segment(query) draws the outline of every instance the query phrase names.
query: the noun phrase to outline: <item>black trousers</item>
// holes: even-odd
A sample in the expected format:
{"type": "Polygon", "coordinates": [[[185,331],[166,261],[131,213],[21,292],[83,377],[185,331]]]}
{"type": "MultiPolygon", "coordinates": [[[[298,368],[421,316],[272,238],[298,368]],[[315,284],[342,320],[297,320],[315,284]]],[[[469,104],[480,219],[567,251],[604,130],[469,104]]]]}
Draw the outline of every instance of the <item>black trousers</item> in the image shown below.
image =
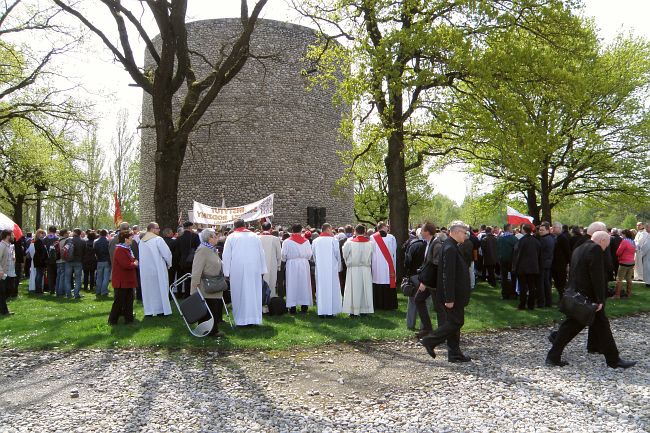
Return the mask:
{"type": "MultiPolygon", "coordinates": [[[[182,298],[186,298],[190,296],[190,292],[191,286],[190,288],[191,279],[188,278],[188,279],[183,282],[182,288],[176,288],[181,292],[179,293],[182,298]]],[[[180,277],[181,277],[188,273],[191,273],[192,269],[191,264],[189,267],[184,265],[182,266],[181,267],[181,272],[179,276],[180,277]]]]}
{"type": "Polygon", "coordinates": [[[529,310],[530,309],[534,309],[536,300],[537,290],[537,286],[539,278],[539,274],[525,274],[521,275],[518,275],[518,279],[520,286],[520,291],[519,308],[522,309],[527,306],[529,310]]]}
{"type": "Polygon", "coordinates": [[[456,303],[452,309],[445,308],[444,300],[437,296],[434,298],[434,306],[437,312],[438,324],[438,328],[434,330],[427,336],[421,340],[423,345],[431,347],[435,347],[446,341],[448,349],[448,357],[457,356],[462,354],[460,347],[460,330],[464,324],[464,307],[456,303]]]}
{"type": "Polygon", "coordinates": [[[431,331],[432,329],[432,325],[427,306],[427,299],[432,295],[430,290],[427,288],[423,291],[417,291],[414,297],[414,301],[417,312],[421,322],[421,330],[426,331],[424,330],[431,331]]]}
{"type": "MultiPolygon", "coordinates": [[[[218,324],[222,321],[223,309],[223,304],[222,300],[218,298],[216,299],[211,299],[205,298],[206,303],[209,309],[214,317],[214,325],[209,335],[215,335],[218,331],[218,324]]],[[[207,313],[202,320],[203,321],[207,320],[211,317],[207,313]]]]}
{"type": "Polygon", "coordinates": [[[551,273],[551,268],[545,268],[541,270],[540,275],[538,297],[537,296],[538,307],[551,307],[552,305],[551,273]]]}
{"type": "Polygon", "coordinates": [[[373,306],[375,310],[393,310],[397,309],[397,293],[396,288],[391,288],[389,284],[377,284],[373,283],[373,306]]]}
{"type": "Polygon", "coordinates": [[[109,315],[108,322],[111,324],[116,324],[120,316],[123,316],[126,324],[133,322],[134,318],[133,312],[134,292],[134,288],[114,288],[114,301],[109,315]]]}
{"type": "Polygon", "coordinates": [[[500,261],[501,277],[501,291],[502,299],[514,299],[516,295],[514,290],[515,276],[509,271],[512,267],[511,261],[500,261]],[[509,281],[508,277],[509,272],[512,279],[509,281]]]}
{"type": "Polygon", "coordinates": [[[487,280],[490,285],[490,286],[494,287],[496,286],[496,282],[495,269],[496,265],[484,265],[485,269],[487,273],[487,280]]]}
{"type": "Polygon", "coordinates": [[[88,266],[84,265],[83,268],[83,286],[84,290],[89,290],[90,285],[90,290],[94,291],[96,283],[96,267],[98,266],[94,263],[88,266]]]}
{"type": "Polygon", "coordinates": [[[5,315],[9,313],[8,307],[6,302],[7,296],[7,278],[0,280],[0,315],[5,315]]]}
{"type": "Polygon", "coordinates": [[[552,276],[554,284],[558,292],[560,298],[562,298],[567,282],[567,265],[561,266],[558,265],[552,269],[552,276]]]}
{"type": "MultiPolygon", "coordinates": [[[[609,321],[605,314],[604,308],[596,313],[594,321],[589,328],[590,333],[593,333],[597,339],[599,352],[603,353],[608,364],[614,364],[618,361],[619,353],[612,334],[609,321]]],[[[548,358],[555,362],[560,361],[563,350],[570,341],[583,330],[585,326],[570,318],[568,318],[560,325],[552,347],[548,353],[548,358]]]]}
{"type": "Polygon", "coordinates": [[[25,265],[21,262],[16,262],[15,264],[15,268],[16,276],[18,283],[23,279],[23,265],[25,265]]]}
{"type": "Polygon", "coordinates": [[[57,274],[57,264],[55,263],[52,264],[48,263],[47,266],[46,273],[47,271],[48,290],[51,294],[55,294],[56,293],[55,286],[56,288],[57,274]]]}

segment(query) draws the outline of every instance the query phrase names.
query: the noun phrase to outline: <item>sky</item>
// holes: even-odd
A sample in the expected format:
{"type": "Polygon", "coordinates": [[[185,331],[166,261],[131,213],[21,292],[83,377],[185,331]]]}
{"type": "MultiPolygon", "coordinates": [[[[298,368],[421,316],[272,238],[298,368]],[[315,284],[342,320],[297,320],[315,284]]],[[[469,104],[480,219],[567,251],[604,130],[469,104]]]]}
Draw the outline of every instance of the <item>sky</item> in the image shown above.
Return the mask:
{"type": "MultiPolygon", "coordinates": [[[[112,57],[96,38],[91,38],[80,51],[68,57],[60,65],[63,73],[69,76],[71,81],[78,81],[83,84],[78,96],[95,103],[95,112],[98,119],[98,138],[108,148],[115,127],[118,110],[127,109],[130,115],[130,123],[133,128],[137,126],[141,108],[142,92],[139,88],[128,85],[133,82],[120,64],[114,61],[112,57]]],[[[630,32],[650,39],[650,0],[585,0],[585,15],[594,18],[600,37],[606,42],[610,41],[620,32],[630,32]]],[[[239,16],[239,0],[189,0],[187,17],[188,21],[239,16]]],[[[466,195],[469,183],[460,166],[451,166],[439,173],[431,175],[430,179],[436,191],[448,196],[460,204],[466,195]]],[[[300,21],[300,17],[288,7],[285,0],[269,0],[262,14],[264,18],[308,24],[300,21]]],[[[102,7],[94,10],[93,20],[101,29],[112,30],[113,19],[102,7]]],[[[134,52],[142,57],[144,48],[141,43],[133,46],[134,52]]],[[[154,22],[145,22],[145,26],[149,31],[155,29],[154,22]]]]}

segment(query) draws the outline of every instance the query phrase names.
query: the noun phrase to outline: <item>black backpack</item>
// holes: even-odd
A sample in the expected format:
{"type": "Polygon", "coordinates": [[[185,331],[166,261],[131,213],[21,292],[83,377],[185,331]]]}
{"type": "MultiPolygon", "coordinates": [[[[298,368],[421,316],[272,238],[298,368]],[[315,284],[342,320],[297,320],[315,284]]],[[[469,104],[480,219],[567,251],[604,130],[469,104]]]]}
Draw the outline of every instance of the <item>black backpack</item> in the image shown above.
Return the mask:
{"type": "Polygon", "coordinates": [[[272,297],[269,302],[269,311],[270,315],[275,316],[280,316],[286,313],[287,309],[286,304],[283,298],[279,297],[272,297]]]}

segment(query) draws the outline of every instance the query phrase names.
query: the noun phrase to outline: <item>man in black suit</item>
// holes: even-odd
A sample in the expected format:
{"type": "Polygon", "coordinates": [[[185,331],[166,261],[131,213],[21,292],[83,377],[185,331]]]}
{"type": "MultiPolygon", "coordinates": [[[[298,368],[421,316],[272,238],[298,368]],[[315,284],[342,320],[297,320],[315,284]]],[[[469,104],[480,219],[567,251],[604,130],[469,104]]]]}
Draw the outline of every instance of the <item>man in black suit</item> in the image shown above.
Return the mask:
{"type": "Polygon", "coordinates": [[[485,235],[481,240],[481,248],[483,255],[483,266],[486,273],[488,282],[492,287],[496,287],[496,282],[495,269],[498,262],[497,255],[497,239],[492,232],[492,227],[486,227],[485,231],[485,235]]]}
{"type": "Polygon", "coordinates": [[[522,228],[525,234],[515,245],[513,256],[513,269],[517,275],[520,291],[520,296],[518,309],[523,310],[527,306],[529,310],[534,310],[537,294],[539,277],[541,266],[541,247],[540,243],[536,238],[532,236],[532,226],[529,224],[524,224],[522,228]]]}
{"type": "MultiPolygon", "coordinates": [[[[634,366],[637,362],[621,360],[619,353],[611,331],[610,325],[604,310],[604,304],[606,297],[605,252],[610,242],[610,235],[605,231],[597,231],[591,235],[591,239],[586,241],[572,253],[569,280],[569,285],[597,305],[596,315],[594,321],[590,326],[590,330],[597,335],[600,350],[604,355],[608,366],[612,368],[628,368],[634,366]]],[[[546,364],[550,366],[565,366],[569,363],[561,359],[562,353],[566,346],[585,326],[571,318],[567,317],[560,327],[553,341],[553,345],[546,357],[546,364]]]]}
{"type": "Polygon", "coordinates": [[[438,316],[438,328],[420,340],[429,355],[435,358],[435,347],[445,341],[447,342],[449,362],[467,362],[472,359],[462,353],[459,346],[460,340],[460,330],[464,323],[464,308],[469,303],[470,295],[470,282],[466,264],[458,245],[465,241],[468,228],[463,222],[458,221],[452,223],[449,230],[449,236],[442,246],[439,259],[436,285],[435,306],[438,316]]]}
{"type": "Polygon", "coordinates": [[[414,301],[419,318],[421,322],[421,330],[415,335],[420,338],[430,334],[433,330],[427,306],[427,299],[435,292],[435,288],[437,284],[437,277],[440,251],[442,247],[442,243],[439,239],[435,237],[436,229],[434,223],[426,222],[421,230],[421,234],[426,244],[423,256],[424,258],[418,274],[418,279],[420,283],[418,290],[414,297],[414,301]]]}
{"type": "Polygon", "coordinates": [[[618,257],[616,253],[622,241],[619,231],[616,227],[611,230],[611,238],[610,245],[609,249],[611,258],[612,265],[612,269],[607,276],[609,281],[615,281],[619,266],[618,257]]]}
{"type": "MultiPolygon", "coordinates": [[[[179,254],[179,266],[180,272],[179,277],[191,272],[194,253],[200,244],[199,236],[193,230],[193,223],[187,220],[183,225],[184,230],[181,236],[177,239],[176,244],[179,254]]],[[[181,298],[190,296],[190,282],[188,278],[183,285],[183,291],[179,295],[181,298]]]]}
{"type": "Polygon", "coordinates": [[[552,225],[552,234],[557,237],[553,255],[552,268],[552,273],[554,284],[561,298],[563,295],[567,280],[567,267],[571,258],[571,254],[570,239],[567,226],[557,222],[552,225]]]}

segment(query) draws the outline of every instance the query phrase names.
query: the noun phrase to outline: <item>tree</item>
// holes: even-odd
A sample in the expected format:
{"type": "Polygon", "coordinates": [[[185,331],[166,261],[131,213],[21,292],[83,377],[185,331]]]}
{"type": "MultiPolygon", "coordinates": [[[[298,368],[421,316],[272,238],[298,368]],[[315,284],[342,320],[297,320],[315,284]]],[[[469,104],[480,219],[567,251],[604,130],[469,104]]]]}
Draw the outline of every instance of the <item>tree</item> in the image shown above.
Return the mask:
{"type": "Polygon", "coordinates": [[[58,22],[59,9],[53,6],[45,6],[19,0],[14,0],[9,2],[5,1],[0,8],[0,129],[19,119],[29,123],[52,143],[64,147],[65,143],[59,143],[66,131],[74,124],[83,121],[85,107],[72,98],[68,89],[58,88],[49,81],[50,76],[56,75],[53,59],[70,50],[81,40],[58,22]],[[29,40],[39,40],[40,44],[27,44],[23,42],[29,40]],[[30,45],[40,47],[40,49],[30,48],[30,45]]]}
{"type": "Polygon", "coordinates": [[[268,0],[258,0],[250,14],[246,0],[241,0],[241,14],[242,32],[229,48],[222,50],[223,57],[209,60],[199,54],[189,52],[185,20],[187,0],[175,0],[167,1],[145,0],[140,2],[154,17],[159,35],[159,42],[155,43],[154,38],[147,33],[138,17],[142,16],[142,11],[131,10],[119,0],[100,0],[113,18],[119,37],[119,44],[113,43],[111,37],[91,22],[77,5],[63,0],[53,0],[61,9],[77,18],[82,24],[101,39],[104,44],[124,67],[131,77],[151,98],[156,138],[154,199],[156,218],[161,226],[173,227],[178,221],[178,182],[190,134],[223,88],[238,74],[250,56],[250,39],[260,13],[268,0]],[[129,30],[145,42],[147,51],[153,62],[153,68],[145,70],[138,65],[134,57],[129,30]],[[193,55],[197,55],[213,68],[206,77],[197,77],[192,66],[193,55]],[[179,110],[174,110],[172,102],[175,94],[184,86],[186,91],[179,110]]]}
{"type": "Polygon", "coordinates": [[[139,179],[139,153],[135,134],[128,130],[128,126],[127,121],[129,117],[127,110],[121,110],[118,114],[116,125],[115,134],[112,139],[111,146],[111,153],[110,157],[112,164],[109,169],[111,186],[118,197],[120,202],[122,218],[131,223],[135,223],[139,222],[138,213],[139,179]]]}
{"type": "Polygon", "coordinates": [[[82,144],[81,151],[81,165],[79,173],[79,182],[82,186],[81,194],[78,195],[78,204],[84,216],[83,226],[92,229],[99,227],[100,220],[106,221],[106,217],[110,198],[110,194],[107,173],[104,172],[105,164],[105,156],[102,148],[97,140],[96,130],[91,130],[82,144]]]}
{"type": "MultiPolygon", "coordinates": [[[[451,89],[470,77],[481,66],[475,63],[475,54],[482,45],[486,35],[496,33],[513,26],[525,27],[527,32],[545,37],[570,12],[563,1],[483,1],[471,0],[451,1],[317,0],[295,1],[293,6],[322,30],[321,44],[311,51],[309,57],[315,64],[305,72],[312,73],[312,81],[324,84],[337,82],[341,99],[351,105],[351,115],[343,129],[359,143],[360,152],[347,156],[352,166],[375,146],[386,145],[384,157],[391,228],[401,246],[406,239],[409,221],[407,173],[421,166],[430,157],[446,155],[454,151],[450,141],[452,129],[440,122],[447,115],[444,103],[451,97],[451,89]],[[343,70],[344,77],[339,81],[338,70],[343,70]],[[344,45],[331,43],[333,39],[341,40],[344,45]]],[[[402,256],[400,252],[398,266],[400,270],[402,256]]]]}
{"type": "Polygon", "coordinates": [[[60,139],[57,146],[53,145],[32,123],[20,118],[16,118],[0,128],[0,165],[3,169],[0,173],[0,204],[12,215],[15,222],[20,225],[24,224],[24,214],[25,206],[36,202],[37,196],[37,186],[45,186],[49,189],[43,198],[59,199],[63,197],[60,190],[62,186],[71,183],[73,176],[73,172],[69,157],[75,154],[74,148],[68,143],[60,139]]]}
{"type": "Polygon", "coordinates": [[[526,200],[529,214],[537,221],[551,221],[553,208],[565,202],[574,203],[575,199],[586,198],[610,202],[618,202],[646,197],[650,182],[650,113],[647,106],[650,86],[650,44],[645,40],[619,37],[611,46],[602,47],[592,27],[587,23],[582,23],[570,34],[565,35],[560,46],[543,39],[530,40],[519,28],[487,41],[483,60],[487,66],[482,74],[459,89],[453,121],[460,134],[457,142],[462,142],[461,159],[471,164],[474,171],[491,177],[503,192],[517,194],[526,200]]]}

